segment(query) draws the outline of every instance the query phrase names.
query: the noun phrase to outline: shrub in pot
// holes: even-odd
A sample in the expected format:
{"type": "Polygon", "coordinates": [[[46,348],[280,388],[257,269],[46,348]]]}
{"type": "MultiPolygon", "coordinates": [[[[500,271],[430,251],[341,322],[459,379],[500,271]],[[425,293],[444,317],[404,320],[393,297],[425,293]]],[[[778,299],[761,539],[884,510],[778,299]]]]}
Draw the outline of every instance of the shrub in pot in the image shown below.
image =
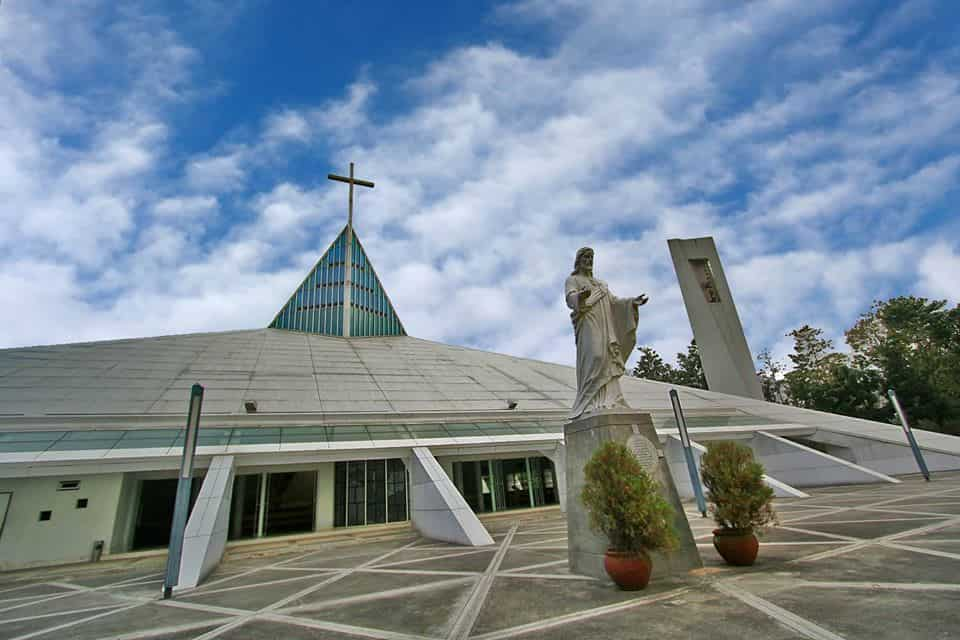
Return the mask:
{"type": "Polygon", "coordinates": [[[757,534],[761,534],[767,525],[778,522],[772,505],[773,491],[763,480],[764,468],[754,458],[752,450],[747,446],[731,441],[708,443],[708,449],[701,459],[701,476],[708,491],[707,498],[710,503],[710,512],[719,528],[714,531],[714,546],[727,563],[740,566],[748,566],[754,563],[759,547],[757,534]]]}
{"type": "Polygon", "coordinates": [[[643,589],[649,581],[652,565],[648,551],[675,549],[677,542],[672,526],[673,509],[660,495],[656,481],[646,472],[635,457],[623,444],[608,441],[596,450],[584,469],[585,484],[581,494],[581,499],[587,510],[591,527],[594,531],[605,534],[611,544],[605,555],[605,569],[615,583],[623,590],[643,589]]]}

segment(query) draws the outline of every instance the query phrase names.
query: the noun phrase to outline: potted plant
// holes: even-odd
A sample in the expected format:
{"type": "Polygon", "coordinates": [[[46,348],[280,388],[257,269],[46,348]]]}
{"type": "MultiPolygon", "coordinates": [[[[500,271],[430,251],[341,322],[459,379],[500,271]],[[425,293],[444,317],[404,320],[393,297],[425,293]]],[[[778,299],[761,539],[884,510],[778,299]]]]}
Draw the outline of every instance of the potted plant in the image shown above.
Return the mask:
{"type": "Polygon", "coordinates": [[[643,589],[649,582],[652,566],[648,551],[674,549],[677,543],[672,526],[673,509],[658,493],[658,485],[643,468],[637,459],[623,444],[608,441],[596,450],[584,469],[585,484],[580,497],[587,510],[591,528],[607,536],[610,546],[605,555],[604,566],[609,576],[622,590],[643,589]]]}
{"type": "Polygon", "coordinates": [[[713,543],[718,552],[729,565],[748,566],[754,564],[759,548],[757,534],[761,534],[767,525],[778,522],[772,505],[773,491],[763,480],[764,468],[754,458],[752,450],[747,446],[731,441],[709,443],[707,451],[701,458],[701,475],[708,492],[707,498],[710,502],[710,512],[719,528],[714,531],[713,543]]]}

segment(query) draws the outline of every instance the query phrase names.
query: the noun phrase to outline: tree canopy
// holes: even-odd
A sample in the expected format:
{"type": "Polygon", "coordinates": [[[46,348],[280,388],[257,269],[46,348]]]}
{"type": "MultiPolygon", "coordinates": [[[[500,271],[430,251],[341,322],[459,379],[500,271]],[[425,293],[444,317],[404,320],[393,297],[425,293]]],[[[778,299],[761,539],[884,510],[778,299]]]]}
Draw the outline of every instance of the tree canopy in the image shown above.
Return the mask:
{"type": "Polygon", "coordinates": [[[652,347],[642,346],[638,348],[640,354],[631,375],[641,378],[685,386],[707,389],[706,379],[703,370],[698,349],[695,340],[692,340],[685,353],[676,353],[676,366],[666,363],[652,347]]]}
{"type": "MultiPolygon", "coordinates": [[[[912,296],[902,296],[875,302],[844,335],[849,352],[839,352],[821,329],[805,324],[787,334],[793,341],[793,351],[788,356],[789,364],[775,361],[767,348],[758,353],[758,371],[765,397],[769,401],[879,421],[895,422],[896,418],[886,392],[891,388],[895,390],[913,426],[960,435],[960,305],[951,307],[944,301],[912,296]]],[[[697,348],[694,340],[685,353],[677,354],[677,366],[667,363],[650,347],[642,346],[633,376],[681,385],[707,388],[697,348]]]]}

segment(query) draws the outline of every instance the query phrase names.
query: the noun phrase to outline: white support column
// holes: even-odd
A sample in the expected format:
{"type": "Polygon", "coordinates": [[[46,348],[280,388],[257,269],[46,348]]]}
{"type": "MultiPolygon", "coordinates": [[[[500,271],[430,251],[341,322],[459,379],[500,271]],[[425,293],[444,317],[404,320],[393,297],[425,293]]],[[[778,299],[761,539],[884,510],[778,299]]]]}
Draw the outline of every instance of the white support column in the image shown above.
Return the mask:
{"type": "Polygon", "coordinates": [[[214,569],[222,558],[229,530],[229,518],[234,477],[234,458],[230,456],[216,456],[211,462],[186,527],[181,559],[179,583],[175,589],[180,590],[194,588],[214,569]]]}
{"type": "Polygon", "coordinates": [[[899,483],[897,479],[803,445],[791,441],[764,431],[757,431],[749,442],[757,458],[771,475],[781,481],[799,487],[882,482],[899,483]]]}
{"type": "Polygon", "coordinates": [[[424,537],[469,546],[493,545],[494,541],[428,448],[415,446],[412,450],[410,470],[411,474],[411,519],[414,526],[424,537]]]}
{"type": "Polygon", "coordinates": [[[565,513],[567,510],[567,493],[566,470],[566,449],[564,443],[558,442],[553,450],[541,450],[542,454],[552,461],[554,469],[554,474],[558,495],[558,499],[561,512],[565,513]]]}
{"type": "Polygon", "coordinates": [[[256,537],[263,537],[264,533],[267,496],[267,489],[268,473],[264,472],[260,474],[259,495],[257,509],[257,524],[256,537]]]}

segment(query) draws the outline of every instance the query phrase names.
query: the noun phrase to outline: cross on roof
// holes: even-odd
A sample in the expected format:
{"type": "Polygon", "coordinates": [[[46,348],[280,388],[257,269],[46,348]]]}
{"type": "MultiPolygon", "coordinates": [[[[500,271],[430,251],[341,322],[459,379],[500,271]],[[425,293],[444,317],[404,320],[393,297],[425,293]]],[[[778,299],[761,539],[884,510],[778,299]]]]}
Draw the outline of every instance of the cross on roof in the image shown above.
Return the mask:
{"type": "Polygon", "coordinates": [[[375,186],[373,182],[354,178],[354,163],[350,161],[349,168],[349,176],[346,177],[334,174],[328,174],[328,179],[348,183],[349,187],[348,221],[348,225],[352,230],[353,206],[353,199],[354,185],[372,188],[375,186]]]}

